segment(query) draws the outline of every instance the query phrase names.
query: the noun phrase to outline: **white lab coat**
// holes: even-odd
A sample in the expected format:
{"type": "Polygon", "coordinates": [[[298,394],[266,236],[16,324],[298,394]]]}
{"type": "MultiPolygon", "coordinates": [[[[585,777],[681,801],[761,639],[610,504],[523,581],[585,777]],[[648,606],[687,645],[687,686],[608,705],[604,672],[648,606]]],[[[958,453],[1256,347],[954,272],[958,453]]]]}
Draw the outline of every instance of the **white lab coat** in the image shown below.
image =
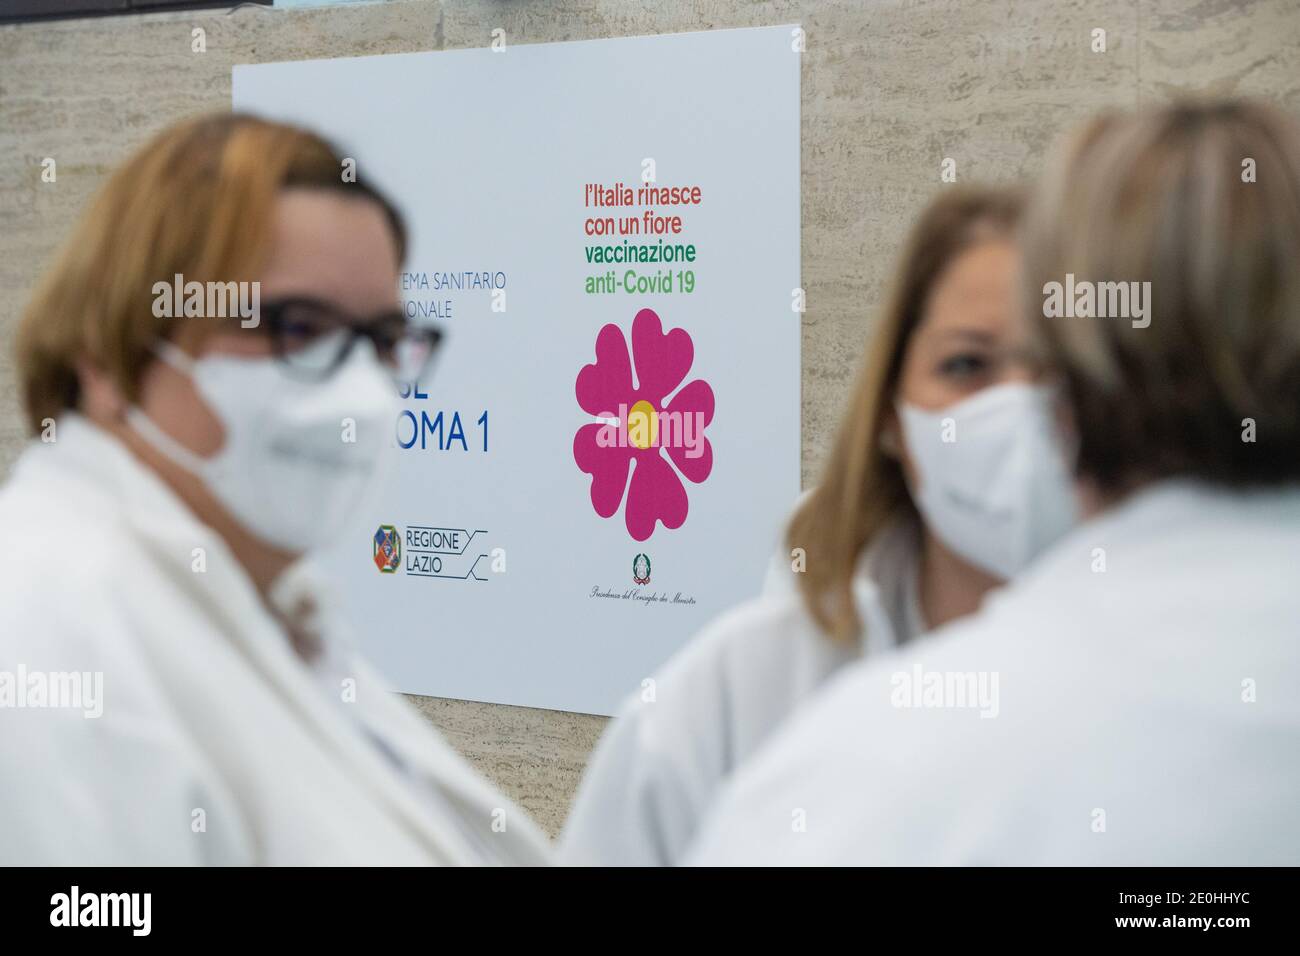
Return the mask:
{"type": "MultiPolygon", "coordinates": [[[[22,456],[0,499],[0,677],[10,673],[10,700],[0,702],[0,860],[9,864],[452,864],[548,862],[546,840],[527,818],[477,775],[341,641],[335,621],[317,621],[325,649],[314,668],[304,663],[219,535],[200,523],[164,484],[111,436],[71,412],[58,419],[56,444],[33,443],[22,456]],[[86,718],[81,710],[17,707],[12,692],[19,667],[27,672],[102,672],[102,717],[86,718]],[[344,703],[344,679],[355,680],[355,703],[344,703]]],[[[278,601],[294,602],[308,594],[329,607],[319,585],[300,566],[275,586],[278,601]]]]}
{"type": "Polygon", "coordinates": [[[560,861],[572,865],[672,865],[679,861],[726,776],[747,759],[790,714],[835,672],[864,653],[880,653],[923,630],[916,604],[919,533],[913,521],[902,521],[882,533],[860,561],[854,584],[855,605],[865,625],[862,645],[850,648],[834,643],[816,627],[793,586],[789,563],[775,558],[763,596],[722,616],[680,651],[655,678],[653,701],[642,692],[634,693],[622,707],[594,752],[560,841],[560,861]]]}
{"type": "MultiPolygon", "coordinates": [[[[1012,585],[989,600],[981,611],[880,662],[863,661],[844,671],[735,776],[711,812],[687,861],[700,864],[1075,865],[1297,865],[1300,859],[1300,608],[1300,489],[1238,496],[1174,482],[1147,490],[1067,536],[1012,585]],[[996,708],[905,706],[918,667],[923,675],[998,674],[996,708]]],[[[929,701],[959,703],[954,682],[952,695],[929,701]]]]}

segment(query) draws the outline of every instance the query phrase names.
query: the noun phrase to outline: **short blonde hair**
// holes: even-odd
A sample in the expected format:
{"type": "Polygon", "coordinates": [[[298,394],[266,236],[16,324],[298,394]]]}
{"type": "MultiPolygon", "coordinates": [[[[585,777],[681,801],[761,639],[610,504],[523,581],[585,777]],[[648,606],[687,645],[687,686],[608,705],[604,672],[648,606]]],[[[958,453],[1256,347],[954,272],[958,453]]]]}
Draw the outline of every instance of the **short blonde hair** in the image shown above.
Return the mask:
{"type": "MultiPolygon", "coordinates": [[[[136,400],[142,372],[152,360],[151,348],[158,339],[174,337],[183,318],[154,317],[153,284],[175,276],[202,282],[255,281],[267,257],[275,199],[280,190],[292,187],[335,189],[374,200],[382,206],[394,230],[400,256],[406,240],[399,213],[371,186],[359,181],[343,182],[342,158],[321,137],[302,129],[238,114],[218,114],[184,121],[161,132],[114,172],[99,192],[33,295],[18,325],[16,346],[18,375],[30,431],[39,432],[43,421],[79,404],[78,361],[86,360],[104,370],[129,400],[136,400]]],[[[215,320],[204,320],[202,328],[219,328],[215,320]]]]}
{"type": "Polygon", "coordinates": [[[1300,123],[1268,104],[1248,101],[1180,102],[1135,113],[1102,116],[1079,129],[1054,153],[1026,216],[1024,301],[1045,347],[1045,363],[1060,374],[1078,433],[1078,471],[1105,495],[1118,496],[1150,481],[1182,476],[1232,488],[1300,480],[1300,123]],[[1068,274],[1078,283],[1150,282],[1146,328],[1124,318],[1044,317],[1048,283],[1065,283],[1068,274]],[[1244,440],[1254,422],[1253,441],[1244,440]]]}

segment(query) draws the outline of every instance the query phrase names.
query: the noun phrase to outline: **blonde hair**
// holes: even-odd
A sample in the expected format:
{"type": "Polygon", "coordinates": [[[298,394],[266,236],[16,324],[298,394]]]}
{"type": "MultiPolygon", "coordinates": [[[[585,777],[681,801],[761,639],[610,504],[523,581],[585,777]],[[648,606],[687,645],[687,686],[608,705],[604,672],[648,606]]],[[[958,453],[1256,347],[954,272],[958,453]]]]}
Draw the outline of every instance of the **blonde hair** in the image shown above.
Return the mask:
{"type": "MultiPolygon", "coordinates": [[[[369,184],[343,181],[340,157],[321,137],[301,129],[237,114],[219,114],[181,122],[160,133],[119,168],[101,188],[26,307],[17,329],[16,354],[19,382],[29,430],[39,432],[43,421],[79,404],[78,361],[86,360],[104,370],[128,400],[136,400],[141,375],[152,359],[151,348],[157,340],[174,336],[182,319],[154,316],[152,287],[181,273],[187,282],[255,281],[266,259],[277,192],[290,187],[337,189],[378,202],[389,218],[401,252],[406,237],[398,212],[369,184]]],[[[202,329],[218,328],[219,319],[204,320],[202,329]]]]}
{"type": "Polygon", "coordinates": [[[1106,496],[1117,497],[1146,482],[1182,476],[1233,488],[1300,480],[1300,123],[1271,105],[1248,101],[1177,102],[1137,113],[1107,115],[1083,125],[1053,154],[1026,217],[1024,292],[1027,311],[1036,321],[1046,363],[1061,379],[1078,436],[1078,472],[1106,496]],[[1068,274],[1078,283],[1150,282],[1147,313],[1140,323],[1123,318],[1044,317],[1047,283],[1065,283],[1068,274]],[[1252,442],[1242,438],[1251,421],[1256,425],[1252,442]]]}
{"type": "Polygon", "coordinates": [[[806,570],[798,576],[798,586],[808,611],[820,629],[838,643],[851,643],[857,638],[861,625],[852,597],[852,581],[860,554],[889,522],[901,514],[916,515],[898,460],[881,449],[881,425],[895,395],[906,346],[922,317],[930,291],[943,270],[963,252],[992,232],[1010,234],[1018,222],[1021,204],[1018,190],[993,188],[959,188],[944,192],[926,208],[910,233],[897,270],[892,291],[865,354],[821,480],[791,518],[786,537],[788,547],[804,549],[806,570]]]}

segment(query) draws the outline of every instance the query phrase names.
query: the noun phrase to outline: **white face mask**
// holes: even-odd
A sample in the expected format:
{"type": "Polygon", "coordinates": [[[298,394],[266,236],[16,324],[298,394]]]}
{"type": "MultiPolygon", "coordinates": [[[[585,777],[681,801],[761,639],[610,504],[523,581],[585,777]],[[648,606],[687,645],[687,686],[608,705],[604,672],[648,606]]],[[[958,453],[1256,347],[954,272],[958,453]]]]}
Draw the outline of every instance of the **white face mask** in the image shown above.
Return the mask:
{"type": "Polygon", "coordinates": [[[203,480],[209,491],[248,531],[276,547],[295,552],[311,551],[330,541],[346,523],[361,499],[379,483],[399,405],[392,380],[378,361],[369,340],[356,342],[347,359],[324,382],[298,380],[276,358],[209,355],[194,359],[171,343],[163,342],[156,351],[165,362],[192,379],[198,392],[224,427],[226,441],[213,458],[200,457],[168,435],[137,407],[127,410],[127,422],[159,452],[203,480]]]}
{"type": "Polygon", "coordinates": [[[998,578],[1010,579],[1066,532],[1079,520],[1074,488],[1055,428],[1050,390],[1044,386],[1010,383],[985,389],[969,398],[933,413],[902,403],[898,404],[903,434],[920,485],[912,489],[913,497],[930,531],[956,554],[998,578]]]}

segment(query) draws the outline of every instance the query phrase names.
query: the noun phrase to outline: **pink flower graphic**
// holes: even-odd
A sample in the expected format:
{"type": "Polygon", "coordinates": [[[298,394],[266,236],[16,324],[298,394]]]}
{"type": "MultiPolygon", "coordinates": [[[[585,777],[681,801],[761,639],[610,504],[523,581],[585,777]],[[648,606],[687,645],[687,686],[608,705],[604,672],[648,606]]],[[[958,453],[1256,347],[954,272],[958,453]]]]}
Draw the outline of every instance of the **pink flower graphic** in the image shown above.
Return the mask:
{"type": "Polygon", "coordinates": [[[679,388],[693,364],[693,343],[688,333],[679,327],[664,334],[659,316],[649,308],[638,311],[631,328],[631,357],[621,329],[613,323],[603,326],[596,339],[596,362],[583,367],[576,378],[576,399],[583,410],[603,421],[582,426],[574,436],[574,459],[581,471],[592,476],[590,501],[602,519],[615,515],[627,490],[626,527],[633,539],[642,542],[651,536],[658,520],[671,530],[681,527],[688,514],[688,496],[679,474],[695,484],[706,480],[712,469],[712,447],[703,432],[714,416],[714,396],[710,385],[698,378],[679,388]],[[631,375],[635,361],[636,386],[631,375]]]}

